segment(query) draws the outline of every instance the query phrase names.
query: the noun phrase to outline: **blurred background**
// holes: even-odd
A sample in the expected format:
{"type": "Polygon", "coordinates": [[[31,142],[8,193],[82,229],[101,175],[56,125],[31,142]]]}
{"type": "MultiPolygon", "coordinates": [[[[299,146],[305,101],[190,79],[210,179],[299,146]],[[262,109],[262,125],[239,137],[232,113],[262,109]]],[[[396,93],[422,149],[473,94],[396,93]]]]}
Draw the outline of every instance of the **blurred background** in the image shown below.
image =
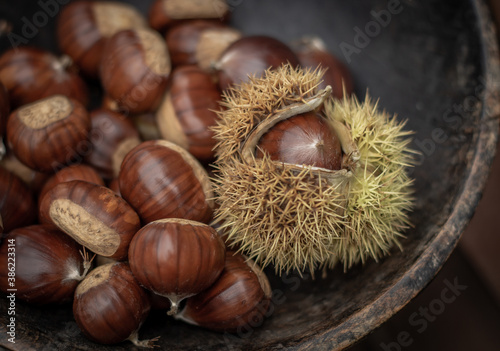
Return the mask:
{"type": "MultiPolygon", "coordinates": [[[[359,343],[349,350],[354,351],[381,350],[388,351],[425,351],[443,350],[466,351],[472,350],[493,351],[500,350],[500,207],[498,201],[500,197],[500,147],[497,147],[497,154],[482,198],[473,218],[461,238],[458,246],[436,277],[416,298],[392,318],[359,343]]],[[[498,29],[500,29],[500,0],[490,0],[490,4],[498,29]]]]}

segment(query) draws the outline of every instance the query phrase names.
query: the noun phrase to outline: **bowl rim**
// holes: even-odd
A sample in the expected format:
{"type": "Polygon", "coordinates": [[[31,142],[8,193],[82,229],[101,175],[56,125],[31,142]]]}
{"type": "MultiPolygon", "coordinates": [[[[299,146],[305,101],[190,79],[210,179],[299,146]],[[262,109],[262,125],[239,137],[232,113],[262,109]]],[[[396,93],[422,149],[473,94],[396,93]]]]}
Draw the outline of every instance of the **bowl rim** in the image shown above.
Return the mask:
{"type": "Polygon", "coordinates": [[[327,350],[331,351],[342,350],[352,345],[369,334],[399,311],[423,290],[430,283],[440,270],[455,248],[466,226],[472,217],[481,197],[488,178],[491,166],[496,153],[499,130],[499,122],[496,116],[500,115],[500,83],[500,56],[495,26],[489,6],[485,0],[471,0],[479,28],[479,36],[482,42],[482,51],[484,69],[486,80],[481,112],[479,118],[480,126],[474,137],[475,147],[470,147],[474,151],[465,173],[467,175],[460,193],[456,197],[453,208],[448,218],[435,237],[409,269],[396,281],[370,304],[357,311],[337,326],[319,333],[288,349],[290,350],[327,350]],[[322,344],[317,344],[320,339],[322,344]]]}

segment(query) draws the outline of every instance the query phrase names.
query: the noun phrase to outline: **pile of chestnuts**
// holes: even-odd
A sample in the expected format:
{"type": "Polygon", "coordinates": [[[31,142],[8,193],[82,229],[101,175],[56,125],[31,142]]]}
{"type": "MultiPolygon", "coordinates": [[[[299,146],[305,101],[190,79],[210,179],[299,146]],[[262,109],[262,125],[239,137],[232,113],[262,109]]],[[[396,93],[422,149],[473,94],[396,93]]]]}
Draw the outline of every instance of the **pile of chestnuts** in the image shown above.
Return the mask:
{"type": "Polygon", "coordinates": [[[224,105],[220,103],[223,91],[248,80],[249,75],[261,76],[267,69],[284,65],[328,68],[323,84],[332,86],[336,98],[352,92],[352,84],[346,68],[328,52],[318,38],[303,38],[289,45],[268,36],[246,36],[228,24],[230,11],[226,1],[155,0],[147,17],[128,4],[79,0],[64,6],[57,18],[57,41],[63,55],[57,55],[44,49],[28,46],[8,50],[0,55],[0,234],[0,290],[5,293],[14,285],[19,299],[38,305],[73,303],[74,317],[83,334],[97,343],[111,344],[129,340],[140,346],[151,347],[155,340],[138,341],[138,331],[152,309],[160,307],[177,319],[214,331],[233,332],[266,315],[271,297],[271,289],[264,273],[253,261],[226,247],[223,236],[212,222],[215,205],[211,175],[215,144],[212,130],[224,105]],[[89,101],[89,91],[97,84],[102,85],[101,101],[89,101]],[[15,243],[15,280],[8,265],[11,243],[15,243]]]}

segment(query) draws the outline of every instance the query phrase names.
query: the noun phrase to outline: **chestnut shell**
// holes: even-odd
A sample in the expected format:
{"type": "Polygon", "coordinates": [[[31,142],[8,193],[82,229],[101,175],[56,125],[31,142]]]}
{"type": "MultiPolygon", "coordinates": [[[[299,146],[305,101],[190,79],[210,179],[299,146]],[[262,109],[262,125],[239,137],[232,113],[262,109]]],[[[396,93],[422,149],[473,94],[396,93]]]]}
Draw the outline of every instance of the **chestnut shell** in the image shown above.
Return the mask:
{"type": "Polygon", "coordinates": [[[83,271],[83,259],[80,253],[81,246],[68,236],[52,226],[46,225],[33,225],[15,229],[6,235],[0,249],[0,290],[7,293],[13,286],[8,285],[8,257],[15,257],[15,281],[16,297],[31,303],[39,304],[66,303],[72,300],[74,292],[80,280],[80,275],[83,271]],[[16,251],[11,251],[8,247],[14,247],[16,251]],[[8,252],[15,252],[15,256],[11,256],[8,252]],[[13,241],[13,246],[8,245],[13,241]]]}

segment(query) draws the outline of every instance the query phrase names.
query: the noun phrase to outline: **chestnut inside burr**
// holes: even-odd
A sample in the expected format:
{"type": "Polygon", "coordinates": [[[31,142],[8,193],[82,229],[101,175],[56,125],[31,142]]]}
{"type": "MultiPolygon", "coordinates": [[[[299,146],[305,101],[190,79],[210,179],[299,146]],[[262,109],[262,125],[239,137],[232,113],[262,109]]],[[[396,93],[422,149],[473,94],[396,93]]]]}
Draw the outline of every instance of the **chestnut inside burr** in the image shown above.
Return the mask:
{"type": "Polygon", "coordinates": [[[322,116],[314,112],[308,112],[291,117],[274,125],[260,140],[256,152],[257,158],[262,158],[265,152],[273,160],[294,164],[306,165],[333,170],[339,170],[342,166],[342,154],[340,141],[335,131],[326,121],[322,116]]]}

